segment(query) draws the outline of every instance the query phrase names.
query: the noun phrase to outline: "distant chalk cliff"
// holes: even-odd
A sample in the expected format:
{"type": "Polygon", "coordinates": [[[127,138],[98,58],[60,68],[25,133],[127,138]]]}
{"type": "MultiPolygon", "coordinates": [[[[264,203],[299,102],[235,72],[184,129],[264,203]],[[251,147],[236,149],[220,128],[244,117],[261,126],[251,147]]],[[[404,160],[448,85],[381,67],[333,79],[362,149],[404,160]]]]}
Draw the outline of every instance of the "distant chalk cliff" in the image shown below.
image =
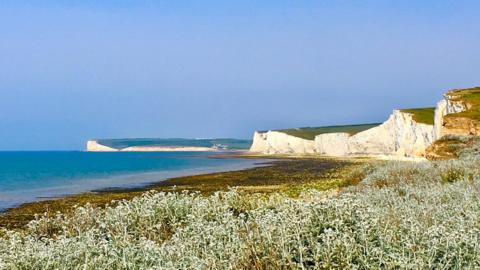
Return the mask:
{"type": "Polygon", "coordinates": [[[181,151],[188,152],[237,150],[248,150],[252,142],[251,140],[224,138],[211,138],[197,139],[175,138],[125,138],[123,139],[99,139],[89,140],[86,145],[86,150],[92,152],[166,152],[181,151]]]}
{"type": "Polygon", "coordinates": [[[89,152],[189,152],[212,151],[216,151],[216,148],[208,147],[183,146],[134,146],[118,149],[107,146],[101,144],[95,140],[89,140],[87,143],[87,149],[85,149],[89,152]]]}
{"type": "Polygon", "coordinates": [[[90,152],[115,152],[120,150],[113,148],[100,144],[95,140],[90,140],[88,141],[87,142],[87,146],[86,150],[90,152]]]}

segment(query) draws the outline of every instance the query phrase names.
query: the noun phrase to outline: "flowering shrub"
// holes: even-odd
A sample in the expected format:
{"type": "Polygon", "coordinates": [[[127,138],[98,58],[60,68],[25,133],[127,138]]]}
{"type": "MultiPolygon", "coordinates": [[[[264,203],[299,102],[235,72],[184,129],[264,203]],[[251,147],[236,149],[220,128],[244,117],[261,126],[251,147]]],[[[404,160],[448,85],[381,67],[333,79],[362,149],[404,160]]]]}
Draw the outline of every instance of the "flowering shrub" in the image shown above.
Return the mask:
{"type": "Polygon", "coordinates": [[[338,194],[334,191],[324,192],[310,190],[294,200],[283,194],[264,195],[239,193],[235,189],[205,197],[195,193],[159,193],[149,192],[140,197],[103,209],[88,206],[76,208],[73,215],[42,216],[31,222],[25,231],[0,231],[0,268],[5,269],[435,269],[439,268],[458,269],[480,269],[480,160],[470,155],[460,160],[418,163],[392,162],[374,168],[360,185],[351,187],[338,194]]]}

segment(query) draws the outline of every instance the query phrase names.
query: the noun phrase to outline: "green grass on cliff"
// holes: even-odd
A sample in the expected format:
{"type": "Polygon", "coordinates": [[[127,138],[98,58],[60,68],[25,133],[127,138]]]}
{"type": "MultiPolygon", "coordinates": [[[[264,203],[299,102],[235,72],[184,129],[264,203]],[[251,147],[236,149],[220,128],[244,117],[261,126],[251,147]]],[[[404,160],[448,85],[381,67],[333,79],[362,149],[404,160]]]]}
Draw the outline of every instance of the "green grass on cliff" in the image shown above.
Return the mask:
{"type": "Polygon", "coordinates": [[[322,134],[329,133],[337,133],[341,132],[348,133],[352,135],[380,125],[380,123],[373,123],[371,124],[348,125],[336,126],[312,127],[308,127],[287,129],[275,130],[276,131],[282,132],[287,134],[293,136],[304,139],[310,140],[314,140],[315,136],[322,134]]]}
{"type": "Polygon", "coordinates": [[[406,113],[412,114],[414,121],[425,124],[432,125],[434,124],[434,113],[435,109],[434,107],[431,107],[427,108],[420,108],[404,109],[400,110],[401,112],[406,113]]]}
{"type": "Polygon", "coordinates": [[[447,94],[452,97],[452,101],[461,101],[467,104],[469,108],[466,111],[458,113],[448,115],[447,117],[464,117],[476,120],[480,120],[480,87],[473,87],[475,88],[459,89],[453,90],[448,92],[447,94]]]}

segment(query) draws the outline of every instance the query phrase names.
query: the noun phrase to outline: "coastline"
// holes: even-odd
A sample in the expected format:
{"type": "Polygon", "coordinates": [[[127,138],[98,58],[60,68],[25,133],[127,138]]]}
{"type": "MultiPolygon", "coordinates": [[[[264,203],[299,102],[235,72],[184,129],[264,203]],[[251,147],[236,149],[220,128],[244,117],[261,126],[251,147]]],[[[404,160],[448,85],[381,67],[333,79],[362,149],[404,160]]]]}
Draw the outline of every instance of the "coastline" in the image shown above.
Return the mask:
{"type": "Polygon", "coordinates": [[[11,228],[21,228],[38,215],[54,215],[58,212],[66,214],[70,213],[74,207],[89,204],[100,207],[116,203],[112,201],[128,200],[141,195],[147,191],[153,190],[159,192],[180,192],[185,191],[198,192],[208,195],[216,191],[227,190],[232,187],[236,187],[243,192],[256,193],[267,193],[283,191],[292,196],[297,196],[303,189],[312,188],[323,190],[342,187],[354,184],[361,180],[362,175],[351,175],[358,173],[358,168],[362,166],[368,159],[338,159],[311,157],[291,157],[284,156],[268,157],[260,155],[226,154],[224,157],[251,158],[259,161],[255,167],[234,170],[185,175],[152,182],[148,184],[136,187],[106,188],[70,195],[22,204],[16,207],[10,208],[0,213],[0,227],[11,228]]]}
{"type": "MultiPolygon", "coordinates": [[[[268,158],[261,158],[254,160],[244,158],[236,153],[228,153],[228,156],[224,156],[220,153],[200,155],[193,152],[190,154],[182,154],[181,158],[200,158],[209,160],[222,159],[237,160],[232,162],[203,164],[194,166],[190,168],[153,170],[153,171],[119,173],[117,172],[106,175],[98,175],[81,178],[68,182],[60,182],[56,185],[35,187],[31,187],[24,189],[0,191],[0,214],[6,212],[10,209],[20,207],[26,204],[59,199],[85,193],[94,192],[100,192],[112,190],[130,190],[143,189],[147,187],[166,180],[179,177],[216,173],[253,168],[259,166],[259,163],[268,162],[268,158]]],[[[162,158],[168,158],[171,156],[162,156],[162,158]]]]}
{"type": "Polygon", "coordinates": [[[217,151],[219,150],[214,148],[208,147],[197,147],[175,146],[151,146],[147,147],[143,146],[131,146],[133,147],[128,147],[120,150],[118,151],[133,152],[204,152],[213,151],[217,151]]]}

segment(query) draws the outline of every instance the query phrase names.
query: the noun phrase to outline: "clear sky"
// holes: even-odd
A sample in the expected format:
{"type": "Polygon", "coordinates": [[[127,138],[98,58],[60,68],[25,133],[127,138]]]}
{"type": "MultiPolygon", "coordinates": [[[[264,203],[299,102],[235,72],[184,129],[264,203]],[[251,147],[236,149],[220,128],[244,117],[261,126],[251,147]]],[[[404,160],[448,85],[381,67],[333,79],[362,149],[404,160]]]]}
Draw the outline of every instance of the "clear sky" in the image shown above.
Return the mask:
{"type": "Polygon", "coordinates": [[[385,121],[393,108],[433,106],[447,89],[480,85],[480,1],[166,1],[9,1],[0,1],[0,150],[83,149],[88,138],[157,137],[226,137],[249,138],[254,130],[385,121]]]}

